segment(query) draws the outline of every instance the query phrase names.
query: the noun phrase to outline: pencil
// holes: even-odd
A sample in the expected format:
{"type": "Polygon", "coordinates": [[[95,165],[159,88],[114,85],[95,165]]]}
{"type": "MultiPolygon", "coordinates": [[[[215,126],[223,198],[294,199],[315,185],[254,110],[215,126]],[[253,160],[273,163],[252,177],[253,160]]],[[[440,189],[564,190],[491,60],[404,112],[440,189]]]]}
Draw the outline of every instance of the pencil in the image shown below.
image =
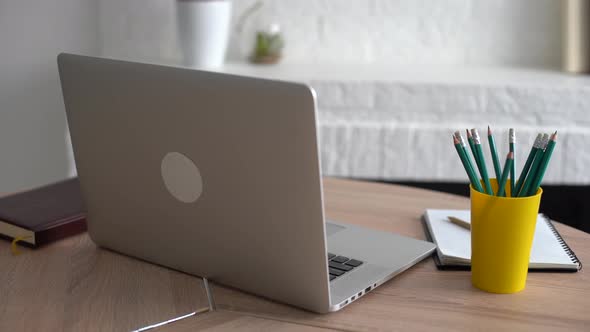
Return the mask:
{"type": "Polygon", "coordinates": [[[542,140],[543,134],[539,133],[536,138],[522,170],[515,186],[515,190],[512,194],[513,197],[517,197],[523,186],[524,181],[529,171],[533,161],[537,156],[540,150],[540,145],[542,140]]]}
{"type": "Polygon", "coordinates": [[[470,149],[474,157],[476,163],[479,168],[479,160],[477,155],[475,151],[474,143],[472,135],[468,128],[467,130],[466,128],[467,136],[467,138],[470,149]]]}
{"type": "Polygon", "coordinates": [[[466,162],[469,168],[470,169],[474,179],[474,184],[473,184],[477,191],[482,192],[483,194],[484,191],[479,178],[475,169],[476,166],[472,163],[471,158],[466,147],[466,145],[465,141],[461,135],[459,131],[455,133],[460,142],[462,150],[463,150],[465,156],[466,162]]]}
{"type": "Polygon", "coordinates": [[[509,170],[513,163],[513,158],[514,154],[513,152],[509,152],[506,159],[503,172],[499,181],[498,179],[498,187],[497,196],[504,196],[505,189],[506,183],[508,176],[509,170]]]}
{"type": "Polygon", "coordinates": [[[488,126],[488,139],[490,150],[491,155],[492,157],[494,169],[496,177],[496,179],[500,179],[502,172],[500,166],[500,164],[497,153],[496,148],[495,142],[490,126],[488,126]]]}
{"type": "Polygon", "coordinates": [[[447,219],[452,223],[463,228],[470,230],[471,228],[471,224],[459,218],[451,216],[447,216],[447,219]]]}
{"type": "Polygon", "coordinates": [[[475,148],[473,137],[471,131],[468,129],[466,129],[468,142],[476,164],[476,165],[479,171],[480,167],[480,160],[475,148]]]}
{"type": "MultiPolygon", "coordinates": [[[[515,198],[515,164],[514,159],[510,167],[510,182],[511,196],[515,198]]],[[[509,130],[509,152],[513,153],[513,158],[515,157],[514,152],[515,154],[515,131],[512,127],[509,130]]]]}
{"type": "Polygon", "coordinates": [[[474,143],[474,147],[477,157],[479,161],[478,165],[481,177],[484,180],[485,190],[488,195],[493,195],[488,175],[482,148],[481,147],[481,143],[479,134],[476,128],[472,128],[472,135],[474,143]]]}
{"type": "Polygon", "coordinates": [[[453,137],[455,147],[470,180],[470,182],[475,189],[480,192],[483,192],[483,189],[476,174],[470,159],[466,151],[465,143],[459,131],[456,131],[453,137]]]}
{"type": "Polygon", "coordinates": [[[549,162],[554,149],[556,144],[557,136],[557,131],[552,134],[552,135],[549,141],[542,158],[538,171],[535,176],[535,178],[527,194],[531,196],[536,194],[539,188],[545,173],[548,167],[549,162]]]}
{"type": "Polygon", "coordinates": [[[539,148],[539,150],[531,166],[531,168],[517,197],[522,197],[527,196],[530,189],[540,166],[542,158],[543,157],[545,148],[548,144],[549,138],[549,134],[543,134],[543,136],[539,148]]]}

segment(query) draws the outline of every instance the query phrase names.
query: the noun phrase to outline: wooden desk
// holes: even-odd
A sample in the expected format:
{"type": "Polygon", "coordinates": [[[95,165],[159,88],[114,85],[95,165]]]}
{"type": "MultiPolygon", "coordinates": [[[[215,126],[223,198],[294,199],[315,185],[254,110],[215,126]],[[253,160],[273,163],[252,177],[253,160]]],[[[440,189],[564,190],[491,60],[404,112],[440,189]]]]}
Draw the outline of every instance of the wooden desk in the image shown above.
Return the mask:
{"type": "MultiPolygon", "coordinates": [[[[154,331],[190,331],[207,328],[214,331],[238,329],[245,331],[271,330],[276,331],[374,330],[506,330],[587,331],[590,324],[590,279],[585,271],[577,273],[530,273],[525,291],[512,295],[488,294],[471,287],[469,272],[439,272],[430,257],[336,314],[321,315],[315,314],[248,295],[236,290],[214,285],[213,291],[219,310],[171,324],[154,331]]],[[[51,331],[55,330],[78,331],[127,331],[182,315],[208,305],[200,279],[98,248],[84,234],[51,245],[36,251],[24,249],[20,256],[11,256],[8,242],[0,240],[0,331],[51,331]]],[[[330,179],[325,180],[326,207],[329,218],[424,239],[420,218],[425,208],[468,208],[468,198],[399,186],[330,179]]],[[[590,235],[561,224],[555,225],[583,262],[590,264],[590,235]]]]}

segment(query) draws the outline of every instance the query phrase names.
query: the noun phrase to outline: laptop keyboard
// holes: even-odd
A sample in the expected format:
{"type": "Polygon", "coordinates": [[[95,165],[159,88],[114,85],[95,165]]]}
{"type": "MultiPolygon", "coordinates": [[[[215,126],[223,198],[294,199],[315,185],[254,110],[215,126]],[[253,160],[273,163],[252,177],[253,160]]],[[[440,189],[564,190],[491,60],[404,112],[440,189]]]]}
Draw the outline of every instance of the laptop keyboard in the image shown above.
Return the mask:
{"type": "Polygon", "coordinates": [[[351,271],[355,268],[363,264],[362,261],[330,253],[328,253],[328,260],[330,280],[331,281],[351,271]]]}

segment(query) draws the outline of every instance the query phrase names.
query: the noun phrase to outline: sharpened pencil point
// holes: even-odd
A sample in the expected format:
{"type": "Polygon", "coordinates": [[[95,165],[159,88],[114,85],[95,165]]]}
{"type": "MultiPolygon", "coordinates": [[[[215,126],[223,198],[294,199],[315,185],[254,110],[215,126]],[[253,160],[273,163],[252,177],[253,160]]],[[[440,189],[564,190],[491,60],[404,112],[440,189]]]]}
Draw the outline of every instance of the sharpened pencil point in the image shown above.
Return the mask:
{"type": "Polygon", "coordinates": [[[557,137],[557,131],[556,131],[552,134],[551,139],[552,141],[556,141],[557,137]]]}
{"type": "Polygon", "coordinates": [[[472,138],[472,135],[470,131],[468,130],[470,129],[466,129],[467,134],[468,138],[472,138]]]}
{"type": "Polygon", "coordinates": [[[514,153],[513,152],[509,152],[507,156],[507,159],[513,159],[514,157],[514,153]]]}
{"type": "Polygon", "coordinates": [[[492,132],[490,127],[488,124],[488,136],[491,136],[492,134],[492,132]]]}
{"type": "Polygon", "coordinates": [[[453,140],[454,144],[459,144],[460,141],[459,140],[456,136],[457,135],[453,135],[453,140]]]}

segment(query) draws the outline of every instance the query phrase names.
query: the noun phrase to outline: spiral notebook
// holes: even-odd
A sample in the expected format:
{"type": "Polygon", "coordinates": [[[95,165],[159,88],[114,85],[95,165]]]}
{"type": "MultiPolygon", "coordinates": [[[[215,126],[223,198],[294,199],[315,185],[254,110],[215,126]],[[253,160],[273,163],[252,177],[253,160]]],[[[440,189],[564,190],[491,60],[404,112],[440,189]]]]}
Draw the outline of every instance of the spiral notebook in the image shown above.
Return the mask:
{"type": "MultiPolygon", "coordinates": [[[[427,209],[423,217],[427,235],[437,246],[435,257],[435,262],[438,268],[444,270],[470,270],[471,244],[470,230],[451,223],[448,219],[448,215],[470,222],[470,210],[445,210],[427,209]]],[[[575,272],[582,268],[582,264],[546,216],[539,214],[531,251],[529,267],[529,271],[552,271],[575,272]]]]}

